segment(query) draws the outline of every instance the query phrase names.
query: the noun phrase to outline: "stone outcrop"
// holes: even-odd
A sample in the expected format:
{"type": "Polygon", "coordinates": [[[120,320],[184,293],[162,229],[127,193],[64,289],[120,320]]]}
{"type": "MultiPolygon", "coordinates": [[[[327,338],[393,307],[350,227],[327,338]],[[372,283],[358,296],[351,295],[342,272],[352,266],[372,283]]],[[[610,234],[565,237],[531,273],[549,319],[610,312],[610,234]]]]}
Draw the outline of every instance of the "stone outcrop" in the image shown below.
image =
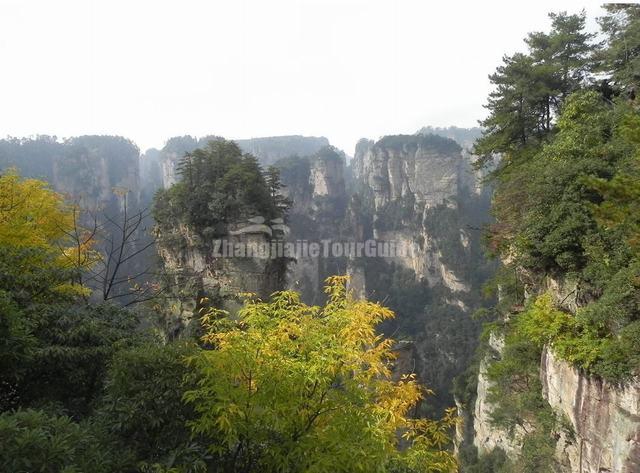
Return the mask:
{"type": "MultiPolygon", "coordinates": [[[[304,157],[314,155],[330,144],[326,137],[311,137],[296,135],[287,136],[265,137],[234,140],[243,152],[251,154],[257,158],[264,167],[268,166],[283,158],[294,156],[304,157]]],[[[151,164],[154,168],[153,173],[159,173],[161,177],[162,187],[167,188],[177,181],[177,165],[182,157],[187,153],[199,148],[204,147],[209,140],[221,138],[210,134],[200,138],[190,136],[174,137],[169,139],[163,148],[156,157],[153,149],[149,155],[156,161],[151,164]]]]}
{"type": "Polygon", "coordinates": [[[427,306],[400,315],[416,324],[409,335],[415,342],[414,365],[420,379],[437,393],[437,399],[430,401],[439,407],[450,406],[453,401],[450,394],[452,380],[466,365],[468,356],[475,348],[475,322],[470,319],[470,314],[478,304],[479,269],[484,263],[478,231],[470,231],[470,227],[480,227],[487,222],[490,193],[477,182],[472,167],[472,156],[452,139],[431,134],[386,136],[377,141],[365,139],[359,140],[351,166],[351,187],[358,198],[350,201],[350,209],[357,203],[359,207],[354,213],[367,217],[362,226],[361,238],[393,243],[403,250],[394,256],[382,258],[375,261],[348,261],[348,273],[354,275],[353,291],[374,298],[381,294],[399,297],[388,285],[388,281],[403,280],[425,294],[433,295],[427,306]]]}
{"type": "Polygon", "coordinates": [[[22,176],[43,179],[50,183],[55,190],[66,195],[69,200],[79,202],[84,208],[108,211],[113,218],[120,209],[122,193],[126,191],[128,195],[128,203],[131,208],[137,208],[140,202],[139,148],[132,142],[120,136],[80,136],[61,141],[53,137],[42,136],[35,139],[18,139],[0,140],[0,169],[15,167],[22,176]]]}
{"type": "MultiPolygon", "coordinates": [[[[436,213],[435,209],[443,206],[456,210],[460,200],[476,194],[477,185],[471,164],[472,159],[455,141],[435,135],[401,135],[385,137],[377,142],[364,139],[358,142],[352,165],[354,178],[358,186],[372,202],[374,213],[374,237],[381,240],[396,241],[409,250],[409,254],[397,259],[398,263],[415,272],[416,276],[427,281],[431,287],[441,283],[453,292],[466,292],[470,290],[469,283],[450,266],[443,262],[442,245],[438,243],[427,222],[430,216],[436,213]],[[402,211],[403,207],[409,213],[417,216],[417,225],[410,225],[408,221],[400,225],[384,225],[385,214],[402,211]]],[[[468,234],[464,228],[459,228],[461,253],[468,252],[470,244],[468,234]]]]}
{"type": "Polygon", "coordinates": [[[229,257],[214,240],[209,241],[187,226],[181,225],[171,230],[156,228],[156,248],[163,262],[169,285],[167,316],[165,331],[168,338],[174,338],[182,335],[195,333],[199,328],[199,312],[204,306],[213,305],[233,312],[239,305],[239,294],[244,293],[253,293],[264,299],[268,298],[272,293],[283,289],[286,270],[286,260],[281,258],[258,257],[261,246],[270,244],[271,237],[263,232],[247,232],[241,231],[234,235],[235,230],[242,230],[242,226],[232,227],[224,239],[230,245],[241,244],[251,252],[248,256],[229,257]]]}
{"type": "MultiPolygon", "coordinates": [[[[542,396],[565,426],[557,431],[555,458],[560,473],[634,473],[640,471],[640,382],[637,378],[620,385],[615,385],[596,377],[587,375],[554,354],[549,346],[543,349],[540,365],[540,377],[542,384],[542,396]]],[[[491,417],[493,406],[487,399],[491,383],[487,376],[487,368],[492,361],[500,358],[505,343],[492,332],[489,341],[490,350],[481,361],[478,372],[477,389],[473,419],[473,442],[480,454],[486,454],[496,448],[503,449],[509,458],[514,459],[519,455],[524,437],[524,431],[507,432],[492,424],[491,417]]],[[[565,308],[576,307],[576,301],[580,296],[579,288],[569,281],[547,277],[542,280],[540,287],[550,292],[558,305],[565,308]]]]}
{"type": "Polygon", "coordinates": [[[324,137],[303,136],[297,135],[286,136],[266,137],[235,140],[242,150],[257,157],[261,162],[265,166],[273,164],[280,159],[292,156],[313,156],[322,149],[330,145],[328,139],[324,137]]]}
{"type": "Polygon", "coordinates": [[[512,434],[494,425],[491,420],[492,404],[487,400],[492,384],[487,375],[487,370],[492,361],[500,357],[504,346],[504,339],[491,332],[488,344],[490,349],[480,362],[478,373],[477,390],[475,405],[473,411],[473,441],[478,450],[478,454],[485,454],[496,448],[502,449],[509,457],[513,458],[520,452],[520,443],[523,437],[523,430],[518,430],[512,434]]]}
{"type": "Polygon", "coordinates": [[[571,365],[555,356],[548,347],[543,353],[541,364],[541,378],[543,385],[543,395],[553,409],[569,421],[572,429],[571,435],[563,434],[557,444],[557,458],[565,467],[567,472],[592,473],[632,473],[640,471],[640,381],[636,380],[621,386],[615,386],[605,381],[584,375],[571,365]]]}
{"type": "Polygon", "coordinates": [[[408,197],[415,199],[416,204],[429,208],[444,203],[456,205],[451,198],[457,196],[464,165],[461,155],[461,148],[453,141],[433,135],[428,136],[412,135],[387,136],[376,143],[369,140],[360,140],[356,148],[353,167],[355,178],[366,184],[373,192],[375,208],[378,209],[392,201],[408,197]]]}
{"type": "MultiPolygon", "coordinates": [[[[290,230],[288,241],[308,241],[319,242],[323,240],[339,241],[341,239],[340,224],[344,220],[348,200],[345,180],[346,160],[343,153],[332,147],[326,147],[307,157],[293,157],[275,163],[281,171],[281,178],[284,185],[283,194],[293,202],[287,220],[290,230]]],[[[308,303],[319,303],[325,297],[322,290],[325,278],[338,272],[344,267],[344,263],[322,257],[301,256],[290,264],[287,279],[287,287],[300,291],[308,303]],[[330,263],[341,265],[337,268],[330,263]]]]}

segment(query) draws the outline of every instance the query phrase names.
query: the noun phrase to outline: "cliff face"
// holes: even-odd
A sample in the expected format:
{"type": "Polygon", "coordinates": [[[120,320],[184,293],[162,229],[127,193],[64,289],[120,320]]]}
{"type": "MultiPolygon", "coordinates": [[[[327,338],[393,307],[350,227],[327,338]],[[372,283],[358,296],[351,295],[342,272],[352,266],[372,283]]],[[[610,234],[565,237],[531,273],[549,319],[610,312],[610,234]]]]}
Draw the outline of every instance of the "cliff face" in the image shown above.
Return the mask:
{"type": "Polygon", "coordinates": [[[450,200],[458,195],[458,188],[462,183],[464,162],[461,158],[461,149],[455,142],[432,135],[430,139],[417,135],[405,135],[407,136],[386,137],[375,143],[368,140],[361,140],[357,146],[353,165],[355,178],[366,184],[373,193],[375,209],[378,210],[390,202],[409,197],[415,200],[416,205],[430,208],[443,203],[456,204],[450,200]]]}
{"type": "MultiPolygon", "coordinates": [[[[556,471],[564,473],[631,473],[640,471],[640,381],[636,378],[623,384],[615,385],[594,376],[587,375],[554,354],[552,347],[545,346],[540,359],[539,372],[543,399],[563,426],[555,431],[555,451],[552,455],[556,471]]],[[[481,360],[478,372],[476,396],[473,408],[473,443],[481,455],[488,454],[497,448],[502,449],[512,461],[517,461],[521,453],[525,439],[525,430],[519,427],[513,432],[508,432],[491,422],[495,407],[487,400],[492,383],[487,375],[489,365],[503,356],[504,338],[492,331],[489,341],[489,348],[481,360]]],[[[542,292],[549,293],[557,306],[573,313],[586,302],[580,288],[574,283],[564,278],[553,278],[545,277],[534,282],[530,277],[527,292],[529,298],[542,292]]],[[[530,434],[535,428],[528,426],[527,430],[530,434]]]]}
{"type": "MultiPolygon", "coordinates": [[[[243,151],[256,157],[265,168],[281,159],[293,156],[305,157],[314,155],[323,148],[329,146],[329,141],[324,137],[310,137],[294,135],[288,136],[266,137],[234,140],[243,151]]],[[[169,139],[163,149],[158,152],[158,157],[152,149],[148,161],[154,174],[159,174],[162,187],[167,188],[177,182],[177,173],[176,166],[184,155],[198,148],[204,147],[209,140],[221,138],[217,136],[211,135],[199,138],[190,136],[174,137],[169,139]]]]}
{"type": "Polygon", "coordinates": [[[599,473],[604,472],[631,473],[640,471],[640,382],[636,380],[624,386],[615,386],[607,382],[584,375],[566,362],[557,358],[548,347],[543,353],[541,363],[541,375],[544,397],[554,410],[570,421],[574,436],[563,435],[558,440],[556,456],[567,472],[599,473]]]}
{"type": "Polygon", "coordinates": [[[520,428],[512,434],[494,425],[491,420],[492,406],[487,400],[492,384],[487,374],[487,370],[493,359],[499,358],[504,347],[504,339],[491,332],[488,344],[490,352],[480,361],[478,373],[476,402],[473,411],[473,441],[479,453],[485,454],[497,448],[501,449],[510,457],[514,457],[519,451],[524,432],[520,428]]]}
{"type": "MultiPolygon", "coordinates": [[[[293,203],[289,211],[287,221],[290,231],[287,239],[292,242],[299,241],[319,242],[323,240],[339,241],[343,236],[345,214],[348,199],[345,181],[346,160],[344,154],[331,147],[326,147],[307,157],[290,157],[277,161],[274,165],[280,169],[284,195],[293,203]]],[[[301,292],[304,299],[310,303],[318,303],[324,299],[323,286],[325,278],[334,274],[345,273],[345,262],[343,258],[334,258],[322,256],[301,255],[288,266],[287,287],[301,292]]]]}
{"type": "MultiPolygon", "coordinates": [[[[404,247],[409,248],[409,254],[405,257],[398,258],[396,262],[414,272],[418,279],[427,281],[430,286],[443,285],[455,294],[469,292],[469,283],[454,264],[446,264],[445,245],[458,260],[470,259],[471,249],[470,235],[467,227],[473,222],[486,221],[488,196],[477,191],[476,180],[471,167],[471,156],[452,140],[433,135],[408,135],[382,138],[378,143],[363,139],[358,143],[352,166],[355,180],[372,203],[374,218],[374,235],[377,239],[400,241],[404,247]],[[449,228],[445,229],[455,241],[439,242],[437,233],[434,229],[444,214],[456,216],[461,213],[459,203],[464,207],[475,206],[466,222],[454,222],[449,218],[448,225],[460,224],[459,228],[449,228]],[[408,215],[405,219],[399,218],[404,213],[408,215]]],[[[463,301],[457,300],[453,303],[464,307],[463,301]]]]}
{"type": "MultiPolygon", "coordinates": [[[[240,293],[253,293],[262,298],[268,298],[270,294],[283,288],[286,269],[286,260],[279,258],[253,257],[224,254],[222,248],[217,246],[215,241],[206,239],[184,224],[171,229],[156,228],[156,248],[162,260],[169,286],[164,330],[169,339],[196,333],[199,329],[199,315],[202,308],[212,304],[223,309],[234,311],[238,306],[240,293]]],[[[242,230],[247,226],[239,225],[230,228],[230,233],[224,239],[230,245],[240,244],[244,247],[255,250],[254,255],[259,255],[258,248],[271,242],[271,237],[263,232],[246,232],[242,230]]]]}
{"type": "Polygon", "coordinates": [[[274,164],[277,160],[291,156],[311,156],[317,153],[322,149],[330,145],[328,139],[324,137],[314,137],[295,135],[287,136],[267,137],[235,140],[242,150],[259,158],[262,164],[266,166],[274,164]]]}
{"type": "Polygon", "coordinates": [[[115,136],[82,136],[59,141],[51,137],[40,137],[36,139],[24,139],[0,140],[0,168],[15,166],[23,176],[43,179],[49,182],[55,190],[67,195],[71,200],[77,201],[81,198],[83,207],[93,209],[106,209],[113,217],[119,210],[120,198],[114,193],[114,189],[125,189],[129,191],[129,204],[135,208],[140,202],[139,150],[132,142],[124,138],[115,136]]]}

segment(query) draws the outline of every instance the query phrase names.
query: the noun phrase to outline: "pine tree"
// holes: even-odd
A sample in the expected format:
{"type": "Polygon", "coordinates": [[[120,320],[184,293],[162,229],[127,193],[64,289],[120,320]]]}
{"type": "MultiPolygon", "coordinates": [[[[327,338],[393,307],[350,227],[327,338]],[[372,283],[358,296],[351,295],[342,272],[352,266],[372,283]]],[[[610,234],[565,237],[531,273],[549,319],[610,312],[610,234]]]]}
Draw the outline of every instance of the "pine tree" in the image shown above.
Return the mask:
{"type": "Polygon", "coordinates": [[[602,30],[607,36],[606,47],[597,55],[599,71],[607,73],[616,89],[634,99],[640,84],[640,5],[630,4],[611,3],[603,5],[608,14],[598,20],[602,30]]]}

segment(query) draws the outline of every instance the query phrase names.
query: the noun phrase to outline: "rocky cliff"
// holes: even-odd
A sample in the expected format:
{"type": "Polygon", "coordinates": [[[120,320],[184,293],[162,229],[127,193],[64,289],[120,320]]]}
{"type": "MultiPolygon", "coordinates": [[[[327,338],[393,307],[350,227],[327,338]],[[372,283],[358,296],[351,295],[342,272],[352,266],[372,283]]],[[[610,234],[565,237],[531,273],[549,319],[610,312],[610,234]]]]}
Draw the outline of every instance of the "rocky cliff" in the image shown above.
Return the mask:
{"type": "Polygon", "coordinates": [[[394,261],[413,272],[418,279],[428,282],[429,286],[443,285],[453,294],[452,303],[464,308],[463,300],[456,299],[456,294],[470,292],[470,281],[466,278],[473,251],[479,250],[472,247],[471,227],[487,220],[487,194],[477,193],[476,179],[471,166],[471,157],[453,140],[434,135],[403,135],[385,137],[377,142],[362,140],[358,143],[352,166],[355,180],[365,199],[371,203],[373,214],[373,236],[378,239],[399,241],[410,251],[406,256],[398,258],[394,261]],[[447,234],[445,242],[442,229],[447,234]]]}
{"type": "MultiPolygon", "coordinates": [[[[555,471],[565,473],[634,473],[640,471],[640,384],[637,379],[616,386],[593,376],[588,376],[555,355],[550,347],[543,349],[539,370],[542,386],[542,398],[564,427],[555,433],[555,444],[552,461],[555,471]]],[[[493,349],[485,355],[479,365],[476,396],[472,415],[473,442],[481,457],[495,453],[496,448],[502,450],[513,463],[518,462],[527,435],[532,433],[533,428],[518,427],[513,431],[509,431],[496,424],[493,418],[495,407],[489,400],[492,383],[487,374],[487,369],[493,361],[500,358],[504,342],[493,333],[489,345],[493,349]]]]}
{"type": "Polygon", "coordinates": [[[224,240],[229,248],[239,246],[248,250],[243,254],[228,253],[213,239],[208,239],[187,225],[179,225],[172,228],[156,226],[156,247],[162,261],[168,290],[165,300],[163,327],[164,332],[169,339],[198,333],[200,310],[213,305],[233,312],[240,302],[239,295],[243,293],[253,293],[264,299],[269,297],[272,293],[283,289],[286,270],[286,260],[279,258],[260,257],[261,248],[272,241],[272,236],[262,231],[246,230],[250,223],[231,226],[224,240]]]}
{"type": "Polygon", "coordinates": [[[397,312],[397,319],[385,328],[392,336],[412,339],[415,347],[414,365],[422,380],[437,392],[430,404],[439,408],[452,404],[451,380],[464,369],[476,343],[478,324],[469,317],[480,304],[479,288],[491,270],[482,255],[479,228],[488,221],[489,191],[479,184],[471,166],[472,156],[452,139],[431,134],[385,136],[376,142],[364,139],[358,143],[351,167],[353,193],[348,214],[356,216],[358,232],[363,238],[392,242],[406,251],[380,258],[351,259],[348,263],[348,271],[354,278],[352,286],[355,291],[370,298],[383,300],[397,312]]]}
{"type": "MultiPolygon", "coordinates": [[[[276,161],[275,166],[280,170],[284,194],[292,203],[287,220],[290,231],[288,237],[289,242],[304,241],[308,242],[335,241],[354,237],[350,233],[351,227],[345,226],[345,215],[348,199],[345,181],[346,161],[345,154],[332,147],[325,147],[310,156],[304,157],[293,156],[276,161]]],[[[346,272],[346,261],[342,258],[327,257],[323,255],[314,256],[303,254],[298,257],[290,264],[287,279],[287,286],[301,292],[304,299],[309,303],[318,303],[324,299],[323,286],[325,278],[334,274],[340,274],[346,272]]]]}
{"type": "MultiPolygon", "coordinates": [[[[262,165],[266,167],[281,159],[293,156],[305,157],[313,155],[323,148],[329,146],[329,141],[324,137],[311,137],[295,135],[288,136],[266,137],[234,140],[243,151],[257,157],[262,165]]],[[[159,179],[153,178],[154,184],[157,180],[161,187],[168,188],[177,181],[176,165],[185,154],[203,146],[210,140],[221,138],[214,135],[210,135],[199,138],[187,135],[169,138],[161,150],[150,149],[143,157],[143,161],[150,176],[160,175],[159,179]]]]}
{"type": "Polygon", "coordinates": [[[311,156],[317,153],[322,149],[330,145],[328,139],[324,137],[318,137],[294,135],[286,136],[266,137],[235,140],[243,151],[251,154],[259,158],[262,164],[266,166],[273,164],[280,159],[292,156],[311,156]]]}
{"type": "Polygon", "coordinates": [[[156,247],[161,259],[167,287],[165,309],[165,332],[169,338],[193,333],[199,329],[201,310],[212,306],[234,312],[242,293],[252,293],[262,299],[267,299],[272,293],[283,289],[288,258],[277,252],[277,244],[282,243],[286,229],[283,224],[283,205],[277,194],[279,185],[274,181],[269,181],[255,158],[243,152],[236,143],[222,139],[209,141],[180,162],[183,177],[169,188],[158,191],[154,199],[153,213],[155,220],[156,247]]]}
{"type": "Polygon", "coordinates": [[[299,258],[289,266],[288,286],[300,290],[307,302],[318,303],[323,299],[322,286],[324,278],[332,274],[346,273],[351,277],[349,287],[356,296],[382,301],[396,312],[397,318],[383,328],[388,334],[411,341],[411,360],[404,364],[420,374],[423,381],[437,392],[437,397],[431,400],[429,409],[440,409],[453,403],[450,391],[453,377],[462,371],[475,347],[478,325],[469,315],[480,305],[479,286],[492,269],[482,257],[479,228],[488,218],[489,193],[479,185],[471,168],[471,156],[454,140],[434,135],[403,135],[386,137],[376,142],[363,139],[358,143],[353,160],[346,166],[344,155],[327,147],[310,157],[281,159],[275,163],[280,170],[285,193],[293,202],[288,219],[290,241],[372,242],[391,242],[403,251],[372,256],[334,255],[299,258]]]}
{"type": "Polygon", "coordinates": [[[554,355],[552,349],[546,348],[543,352],[541,363],[541,375],[544,397],[553,409],[569,421],[572,429],[569,435],[563,435],[558,439],[556,456],[566,472],[597,473],[605,472],[631,473],[640,471],[640,382],[636,380],[622,385],[613,385],[602,380],[584,375],[568,363],[554,355]]]}
{"type": "Polygon", "coordinates": [[[0,140],[0,169],[8,167],[16,167],[23,176],[43,179],[50,183],[55,190],[68,196],[70,200],[77,201],[81,199],[83,207],[94,209],[104,209],[113,215],[119,211],[121,200],[114,192],[115,188],[129,190],[129,204],[135,208],[140,203],[140,193],[139,150],[133,142],[124,138],[115,136],[82,136],[61,140],[51,137],[44,136],[33,139],[16,139],[0,140]]]}
{"type": "MultiPolygon", "coordinates": [[[[637,377],[615,384],[580,370],[555,354],[553,347],[545,345],[534,367],[540,382],[534,384],[536,391],[525,395],[539,397],[539,410],[549,410],[555,426],[551,428],[551,449],[546,456],[554,471],[561,473],[631,473],[640,471],[640,382],[637,377]]],[[[487,372],[495,361],[505,360],[505,339],[499,330],[492,330],[478,367],[473,404],[466,407],[465,415],[472,411],[466,437],[476,447],[481,459],[495,454],[498,449],[503,452],[512,464],[518,465],[526,445],[531,443],[531,436],[546,426],[525,421],[532,413],[522,406],[516,414],[521,417],[513,430],[505,429],[501,424],[503,406],[497,406],[495,395],[490,394],[494,384],[487,372]]],[[[555,305],[572,314],[588,303],[589,299],[579,285],[565,277],[548,277],[536,278],[525,272],[520,277],[526,281],[526,297],[532,299],[543,292],[552,296],[555,305]]],[[[519,313],[511,313],[510,318],[517,318],[519,313]]]]}

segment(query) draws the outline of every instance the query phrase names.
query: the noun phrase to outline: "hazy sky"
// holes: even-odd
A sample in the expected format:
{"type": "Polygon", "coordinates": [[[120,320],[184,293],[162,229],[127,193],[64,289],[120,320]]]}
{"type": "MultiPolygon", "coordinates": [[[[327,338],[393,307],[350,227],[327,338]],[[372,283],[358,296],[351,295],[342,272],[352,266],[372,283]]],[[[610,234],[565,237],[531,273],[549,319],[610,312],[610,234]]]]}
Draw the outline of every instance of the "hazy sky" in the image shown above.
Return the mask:
{"type": "Polygon", "coordinates": [[[358,138],[414,132],[423,125],[474,126],[485,113],[482,105],[489,90],[488,76],[499,63],[502,55],[523,49],[522,39],[528,31],[547,29],[547,12],[562,10],[576,12],[584,8],[591,17],[601,14],[598,1],[490,1],[262,0],[204,1],[78,0],[0,0],[0,136],[116,134],[131,138],[143,149],[162,146],[167,137],[185,134],[199,135],[214,134],[235,138],[293,134],[324,136],[351,155],[358,138]]]}

